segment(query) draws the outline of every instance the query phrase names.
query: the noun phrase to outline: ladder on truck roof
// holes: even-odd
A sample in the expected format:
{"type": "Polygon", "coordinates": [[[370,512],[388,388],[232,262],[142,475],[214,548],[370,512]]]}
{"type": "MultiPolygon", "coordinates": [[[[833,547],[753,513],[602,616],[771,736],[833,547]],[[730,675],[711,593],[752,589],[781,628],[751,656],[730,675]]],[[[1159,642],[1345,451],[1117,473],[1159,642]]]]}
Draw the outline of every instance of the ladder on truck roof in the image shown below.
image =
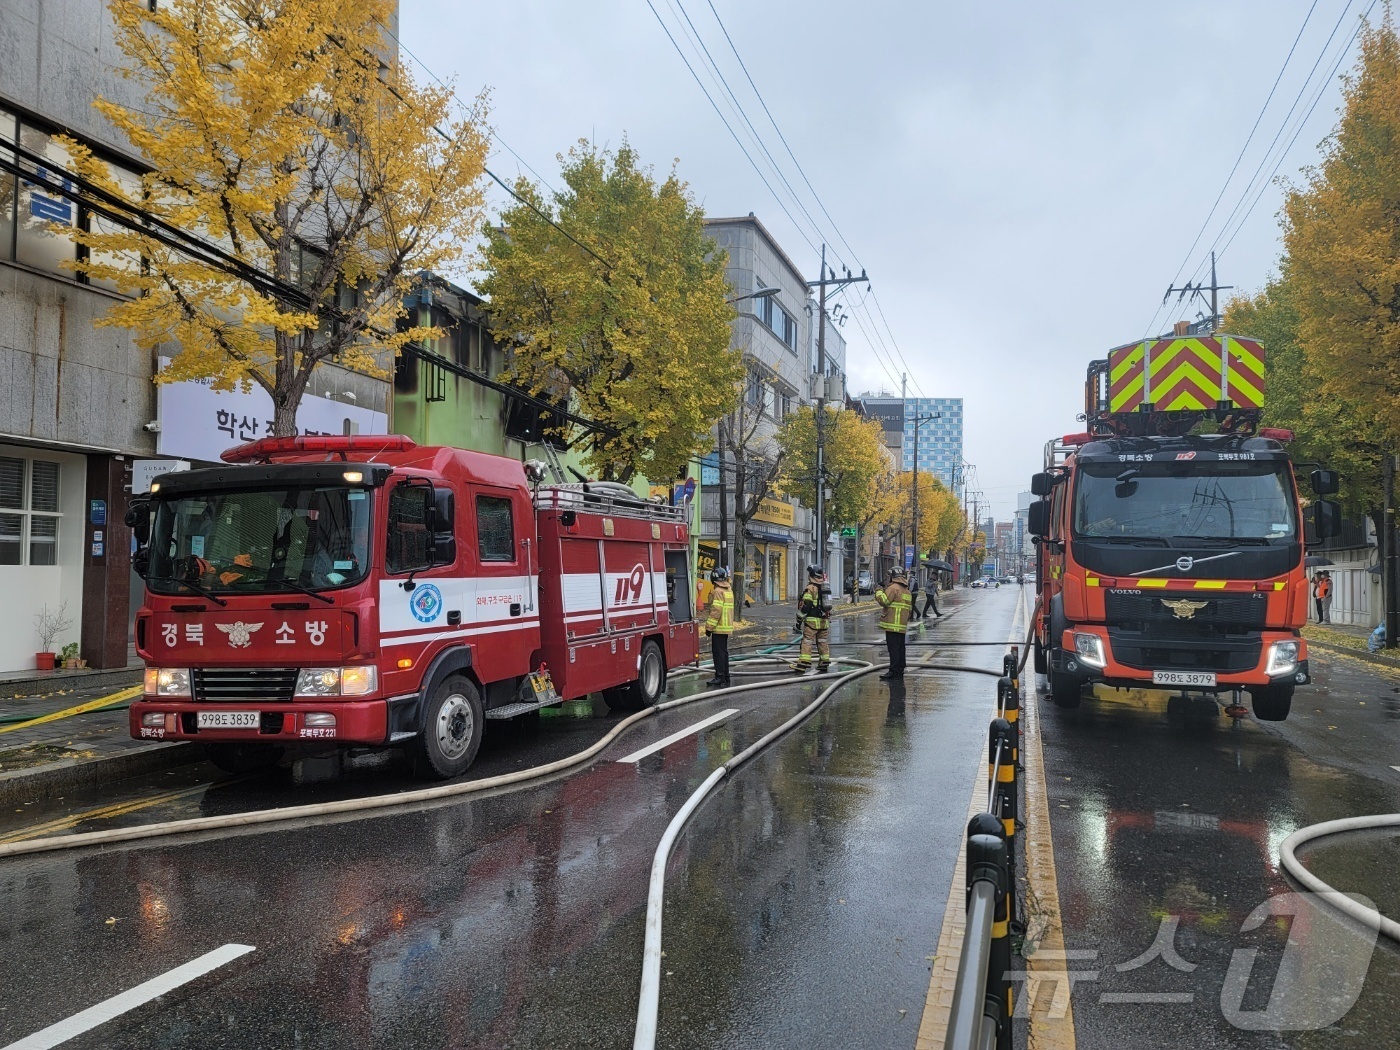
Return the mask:
{"type": "Polygon", "coordinates": [[[652,521],[685,524],[689,523],[689,509],[685,506],[673,506],[646,500],[622,484],[609,482],[590,482],[586,487],[582,484],[543,486],[535,492],[534,503],[537,511],[560,510],[571,510],[652,521]]]}

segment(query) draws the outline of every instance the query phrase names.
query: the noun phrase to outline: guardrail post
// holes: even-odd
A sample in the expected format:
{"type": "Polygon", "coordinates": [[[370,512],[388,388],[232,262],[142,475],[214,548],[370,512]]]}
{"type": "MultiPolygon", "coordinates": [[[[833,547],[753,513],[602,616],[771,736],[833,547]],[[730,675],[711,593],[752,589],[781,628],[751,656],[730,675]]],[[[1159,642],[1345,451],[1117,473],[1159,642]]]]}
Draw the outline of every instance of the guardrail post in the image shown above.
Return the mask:
{"type": "Polygon", "coordinates": [[[1008,916],[1013,919],[1018,915],[1015,907],[1016,825],[1019,814],[1017,765],[1018,761],[1017,730],[1007,718],[997,718],[992,721],[989,728],[989,777],[992,783],[989,806],[990,814],[998,819],[1007,848],[1008,861],[1013,877],[1008,887],[1008,916]]]}
{"type": "MultiPolygon", "coordinates": [[[[1009,895],[1014,882],[1014,870],[1011,866],[1001,821],[989,813],[979,813],[972,818],[967,829],[967,894],[970,903],[974,885],[979,879],[993,883],[996,891],[982,1010],[983,1035],[990,1030],[996,1034],[995,1045],[999,1050],[1010,1050],[1011,1020],[1013,1009],[1011,982],[1008,977],[1011,967],[1011,948],[1009,922],[1009,895]]],[[[978,1040],[977,1046],[985,1045],[984,1040],[978,1040]]]]}

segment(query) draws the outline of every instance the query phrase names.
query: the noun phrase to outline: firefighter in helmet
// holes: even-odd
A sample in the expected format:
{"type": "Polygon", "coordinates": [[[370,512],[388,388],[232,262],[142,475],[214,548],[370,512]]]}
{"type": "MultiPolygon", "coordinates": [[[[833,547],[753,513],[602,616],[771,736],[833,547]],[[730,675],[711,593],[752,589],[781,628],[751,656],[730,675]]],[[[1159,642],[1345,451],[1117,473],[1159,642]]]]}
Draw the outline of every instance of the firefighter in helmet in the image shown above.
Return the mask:
{"type": "Polygon", "coordinates": [[[828,638],[831,612],[830,595],[826,574],[819,565],[811,565],[807,571],[808,582],[799,599],[798,625],[802,636],[800,658],[795,670],[803,674],[811,668],[814,648],[818,657],[818,672],[825,672],[830,666],[830,652],[828,638]]]}
{"type": "Polygon", "coordinates": [[[875,597],[882,610],[879,626],[885,633],[889,662],[888,671],[880,676],[883,680],[902,679],[905,671],[906,634],[913,599],[908,588],[909,578],[905,570],[897,568],[891,572],[889,585],[876,591],[875,597]]]}
{"type": "Polygon", "coordinates": [[[729,570],[724,567],[718,567],[711,572],[713,588],[711,592],[705,629],[711,638],[714,675],[706,684],[711,687],[726,687],[730,685],[728,642],[733,629],[734,596],[731,587],[729,570]]]}

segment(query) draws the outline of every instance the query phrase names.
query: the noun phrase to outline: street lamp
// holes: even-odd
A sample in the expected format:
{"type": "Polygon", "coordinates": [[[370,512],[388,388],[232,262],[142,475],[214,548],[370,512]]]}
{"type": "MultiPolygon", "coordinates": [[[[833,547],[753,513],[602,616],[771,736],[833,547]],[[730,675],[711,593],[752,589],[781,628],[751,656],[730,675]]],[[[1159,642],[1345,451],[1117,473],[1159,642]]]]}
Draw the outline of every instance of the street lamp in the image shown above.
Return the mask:
{"type": "Polygon", "coordinates": [[[744,300],[751,299],[770,298],[780,293],[781,289],[774,287],[766,287],[747,294],[733,297],[725,300],[726,304],[733,304],[744,300]]]}

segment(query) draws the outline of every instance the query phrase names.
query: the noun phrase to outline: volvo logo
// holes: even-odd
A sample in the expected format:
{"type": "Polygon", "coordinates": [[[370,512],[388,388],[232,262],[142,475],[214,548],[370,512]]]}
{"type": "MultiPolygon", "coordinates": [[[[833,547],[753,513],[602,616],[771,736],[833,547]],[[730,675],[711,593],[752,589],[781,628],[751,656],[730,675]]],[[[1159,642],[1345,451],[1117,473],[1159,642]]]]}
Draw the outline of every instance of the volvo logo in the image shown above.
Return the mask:
{"type": "Polygon", "coordinates": [[[1183,573],[1190,571],[1194,564],[1194,559],[1190,556],[1182,556],[1176,560],[1175,564],[1177,569],[1183,573]]]}

